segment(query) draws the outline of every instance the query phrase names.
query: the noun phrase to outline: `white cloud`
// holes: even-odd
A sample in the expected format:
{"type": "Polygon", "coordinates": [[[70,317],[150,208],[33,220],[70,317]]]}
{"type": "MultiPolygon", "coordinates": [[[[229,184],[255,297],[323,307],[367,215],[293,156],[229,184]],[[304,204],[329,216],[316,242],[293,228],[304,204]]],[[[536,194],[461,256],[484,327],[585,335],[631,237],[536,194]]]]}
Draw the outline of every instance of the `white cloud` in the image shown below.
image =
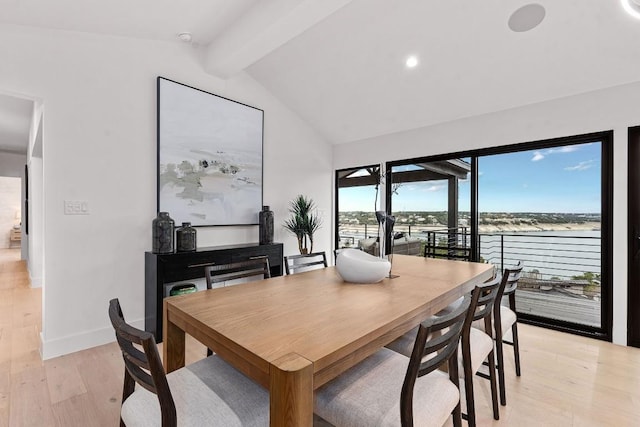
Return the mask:
{"type": "Polygon", "coordinates": [[[553,149],[553,148],[548,151],[552,152],[556,152],[565,153],[574,152],[578,150],[579,150],[579,146],[575,145],[571,145],[569,146],[565,146],[558,148],[553,149]]]}
{"type": "Polygon", "coordinates": [[[535,162],[544,159],[545,156],[541,153],[539,151],[535,151],[537,152],[534,152],[533,158],[530,160],[535,162]]]}
{"type": "Polygon", "coordinates": [[[563,168],[568,171],[581,171],[586,170],[594,166],[594,160],[586,160],[588,161],[583,161],[578,163],[577,165],[567,167],[563,168]]]}
{"type": "Polygon", "coordinates": [[[545,158],[546,156],[557,153],[569,153],[577,151],[581,148],[577,145],[571,145],[569,146],[565,146],[556,148],[552,148],[542,151],[535,151],[531,161],[539,161],[545,158]]]}
{"type": "Polygon", "coordinates": [[[424,191],[431,192],[436,192],[441,190],[445,188],[447,186],[443,185],[430,185],[424,189],[424,191]]]}

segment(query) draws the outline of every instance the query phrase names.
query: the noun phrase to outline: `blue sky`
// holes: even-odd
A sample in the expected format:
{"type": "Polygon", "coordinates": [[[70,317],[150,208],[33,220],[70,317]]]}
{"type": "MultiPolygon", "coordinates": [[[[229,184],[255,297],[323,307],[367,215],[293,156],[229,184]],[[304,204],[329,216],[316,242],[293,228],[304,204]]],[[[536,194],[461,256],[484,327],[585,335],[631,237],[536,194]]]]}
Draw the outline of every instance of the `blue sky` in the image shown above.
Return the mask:
{"type": "MultiPolygon", "coordinates": [[[[479,212],[553,212],[576,213],[600,213],[601,143],[589,143],[555,148],[481,157],[479,161],[479,212]]],[[[393,211],[442,211],[447,209],[447,181],[431,181],[422,183],[404,183],[398,190],[398,194],[393,196],[393,211]]],[[[361,187],[340,189],[340,211],[373,210],[375,191],[373,187],[361,187]]],[[[459,207],[461,211],[469,211],[469,181],[461,181],[459,207]]]]}

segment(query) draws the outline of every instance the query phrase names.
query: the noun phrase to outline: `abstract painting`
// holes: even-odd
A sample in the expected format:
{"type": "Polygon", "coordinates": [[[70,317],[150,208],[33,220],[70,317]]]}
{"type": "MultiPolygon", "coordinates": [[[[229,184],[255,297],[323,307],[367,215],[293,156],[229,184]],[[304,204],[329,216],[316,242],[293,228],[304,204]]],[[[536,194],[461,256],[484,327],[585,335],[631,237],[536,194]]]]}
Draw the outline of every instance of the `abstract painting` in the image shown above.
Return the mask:
{"type": "Polygon", "coordinates": [[[262,206],[262,189],[263,111],[247,105],[158,76],[158,211],[167,211],[177,224],[188,222],[195,226],[218,225],[250,225],[258,223],[258,214],[262,206]]]}

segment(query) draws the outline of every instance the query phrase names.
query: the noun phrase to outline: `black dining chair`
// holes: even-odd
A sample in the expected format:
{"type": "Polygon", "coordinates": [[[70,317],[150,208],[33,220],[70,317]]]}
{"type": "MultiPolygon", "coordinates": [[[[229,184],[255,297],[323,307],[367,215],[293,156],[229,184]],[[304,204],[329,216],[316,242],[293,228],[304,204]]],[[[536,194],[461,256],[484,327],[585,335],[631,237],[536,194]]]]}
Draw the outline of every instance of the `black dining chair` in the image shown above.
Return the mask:
{"type": "MultiPolygon", "coordinates": [[[[268,257],[264,256],[238,262],[223,264],[211,265],[204,267],[205,276],[207,289],[212,289],[214,284],[226,282],[241,279],[245,279],[258,276],[267,279],[271,277],[268,257]]],[[[211,356],[214,352],[208,348],[207,351],[207,356],[211,356]]]]}
{"type": "Polygon", "coordinates": [[[179,426],[198,427],[207,425],[228,426],[269,426],[269,398],[268,391],[247,377],[217,356],[211,356],[172,372],[167,375],[164,370],[153,334],[138,329],[126,323],[118,299],[112,299],[109,303],[109,315],[123,357],[125,369],[120,420],[121,427],[150,426],[175,427],[179,426]]]}
{"type": "Polygon", "coordinates": [[[472,427],[476,425],[474,386],[473,380],[476,375],[489,380],[491,393],[493,416],[495,420],[499,420],[499,408],[494,345],[492,334],[493,330],[492,323],[492,317],[494,306],[497,302],[497,298],[501,283],[500,277],[495,278],[478,286],[473,291],[479,293],[476,306],[470,308],[470,314],[462,332],[460,352],[462,356],[458,359],[462,362],[461,378],[464,378],[468,425],[472,427]],[[488,374],[481,373],[481,368],[484,364],[488,365],[488,374]],[[473,321],[482,323],[482,328],[472,328],[473,321]]]}
{"type": "Polygon", "coordinates": [[[419,325],[410,357],[406,357],[387,348],[383,348],[318,389],[315,394],[315,413],[335,426],[363,427],[378,426],[442,426],[452,415],[454,427],[462,426],[461,418],[458,364],[458,346],[463,326],[468,316],[469,308],[472,303],[472,296],[467,295],[455,309],[446,315],[429,317],[419,325]],[[438,370],[442,365],[447,365],[448,373],[438,370]]]}
{"type": "Polygon", "coordinates": [[[209,265],[204,268],[207,289],[212,289],[213,285],[217,283],[221,283],[239,279],[252,278],[250,277],[261,276],[266,279],[271,277],[270,268],[268,257],[264,256],[251,259],[244,261],[222,264],[209,265]]]}
{"type": "Polygon", "coordinates": [[[297,255],[285,256],[284,259],[286,274],[293,274],[319,268],[324,268],[328,266],[325,252],[314,252],[316,253],[297,255]]]}
{"type": "MultiPolygon", "coordinates": [[[[473,292],[478,294],[469,310],[470,312],[462,331],[458,360],[460,364],[458,371],[460,378],[464,380],[464,385],[466,405],[466,414],[462,414],[467,420],[469,426],[475,426],[476,422],[473,379],[475,375],[488,379],[490,383],[494,419],[499,419],[499,410],[495,361],[493,341],[491,337],[492,330],[491,318],[499,287],[501,283],[499,278],[495,278],[475,287],[473,292]],[[488,375],[481,373],[480,369],[485,362],[489,367],[488,375]],[[471,328],[474,322],[482,324],[482,328],[471,328]]],[[[387,345],[387,348],[409,357],[412,351],[409,344],[417,331],[414,329],[387,345]]],[[[444,316],[456,309],[463,300],[458,299],[434,316],[444,316]]]]}
{"type": "MultiPolygon", "coordinates": [[[[515,294],[524,264],[520,261],[514,267],[505,269],[502,278],[502,282],[498,292],[497,299],[493,309],[493,319],[494,327],[492,334],[495,341],[497,366],[501,405],[506,405],[506,387],[504,363],[504,344],[513,346],[515,368],[516,376],[521,376],[521,371],[517,319],[515,294]],[[504,338],[511,331],[511,341],[504,338]],[[506,300],[507,306],[501,303],[504,297],[506,300]]],[[[472,325],[477,328],[482,327],[478,322],[472,325]]]]}

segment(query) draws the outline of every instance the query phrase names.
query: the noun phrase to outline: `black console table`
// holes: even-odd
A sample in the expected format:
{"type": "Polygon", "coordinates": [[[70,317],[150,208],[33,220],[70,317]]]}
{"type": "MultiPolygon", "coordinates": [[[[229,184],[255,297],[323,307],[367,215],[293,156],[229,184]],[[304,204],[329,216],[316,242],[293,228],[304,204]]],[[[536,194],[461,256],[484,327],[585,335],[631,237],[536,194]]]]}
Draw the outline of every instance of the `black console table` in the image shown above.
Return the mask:
{"type": "Polygon", "coordinates": [[[254,243],[200,248],[193,252],[184,252],[165,254],[157,254],[150,252],[145,252],[145,330],[154,334],[156,341],[161,343],[163,330],[162,323],[163,298],[169,293],[167,284],[204,277],[204,266],[208,265],[244,261],[257,256],[268,256],[272,276],[281,276],[283,272],[283,245],[279,243],[260,245],[254,243]]]}

